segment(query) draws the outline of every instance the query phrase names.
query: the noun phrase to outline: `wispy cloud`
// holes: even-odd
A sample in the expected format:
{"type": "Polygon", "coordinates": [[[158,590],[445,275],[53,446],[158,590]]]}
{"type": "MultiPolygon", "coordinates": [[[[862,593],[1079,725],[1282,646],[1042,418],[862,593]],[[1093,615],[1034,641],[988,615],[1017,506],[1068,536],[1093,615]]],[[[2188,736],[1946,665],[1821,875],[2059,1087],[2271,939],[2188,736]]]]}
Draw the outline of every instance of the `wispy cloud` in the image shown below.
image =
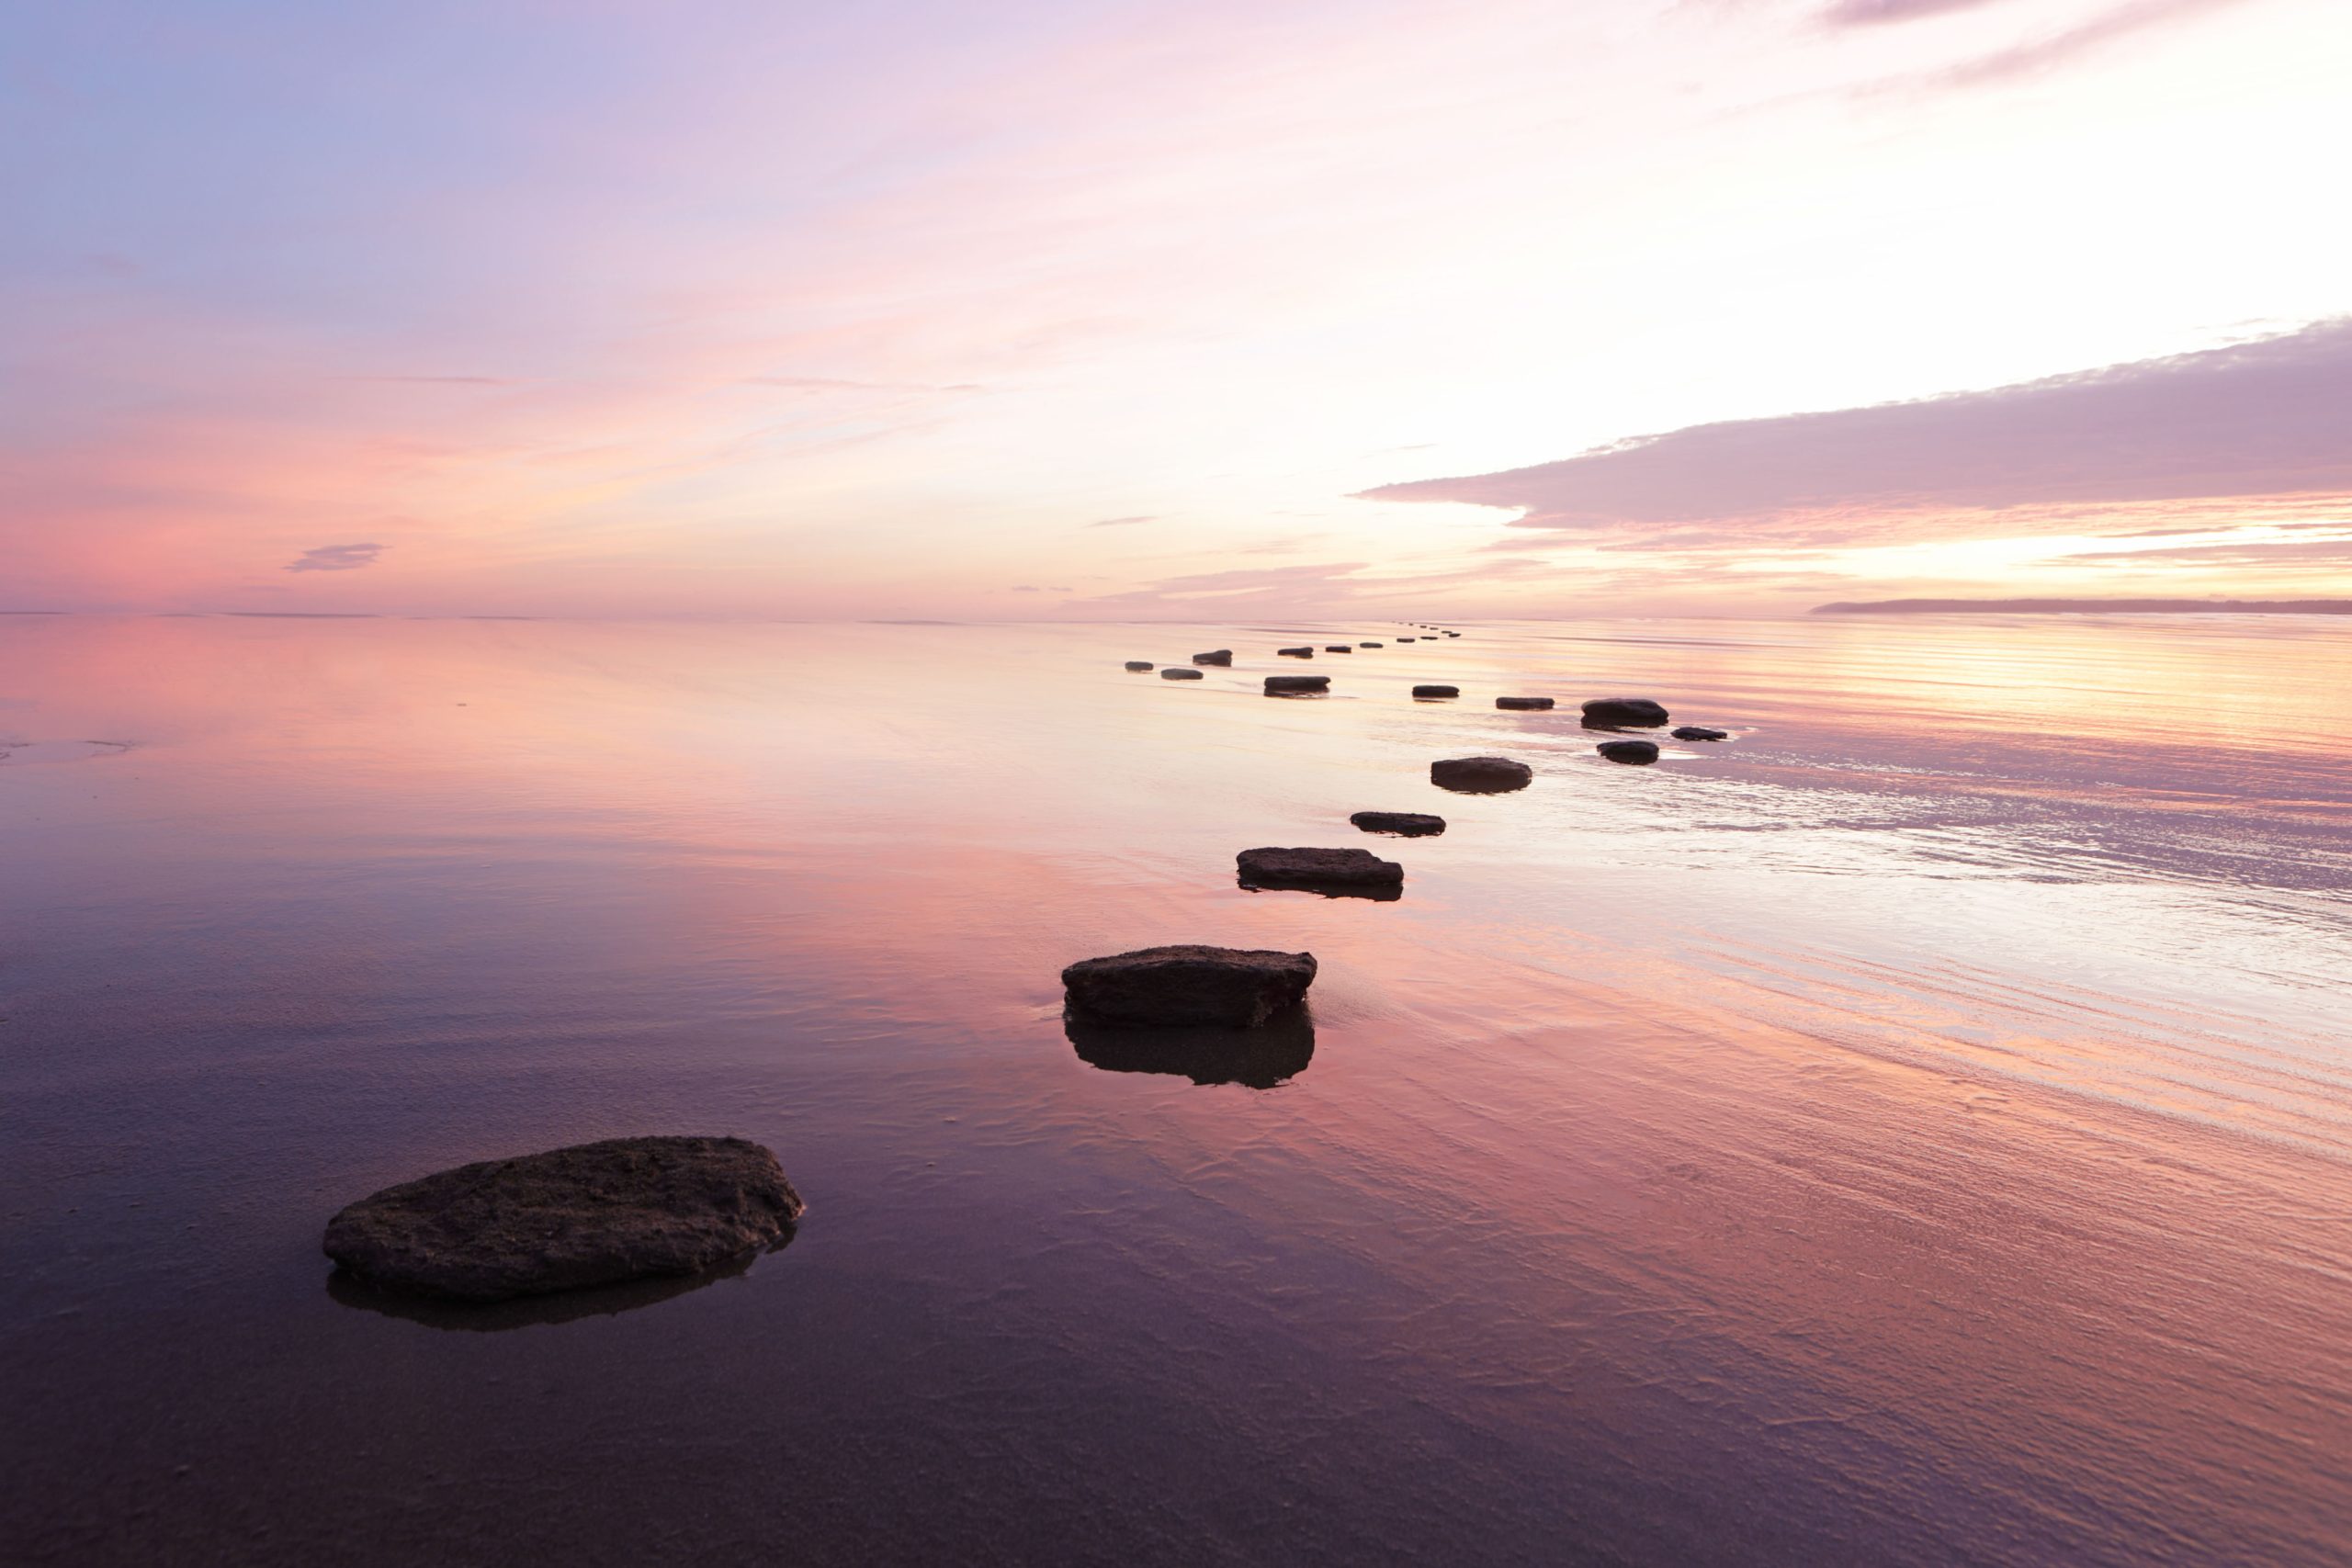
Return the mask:
{"type": "Polygon", "coordinates": [[[1864,26],[1909,20],[1994,4],[1996,0],[1834,0],[1820,12],[1820,20],[1833,27],[1864,26]]]}
{"type": "Polygon", "coordinates": [[[1140,514],[1102,519],[1088,524],[1088,527],[1096,528],[1131,525],[1150,523],[1158,520],[1155,515],[1140,514]]]}
{"type": "Polygon", "coordinates": [[[282,570],[291,572],[354,570],[376,564],[386,547],[376,543],[356,543],[315,547],[305,551],[295,560],[282,570]]]}
{"type": "Polygon", "coordinates": [[[1369,499],[1440,501],[1521,508],[1520,527],[1639,535],[1663,546],[1690,528],[1740,519],[1782,542],[1822,545],[1901,534],[1904,517],[2041,507],[2117,506],[2200,499],[2352,494],[2352,319],[2337,319],[2286,336],[2024,384],[1905,403],[1696,426],[1535,467],[1490,475],[1408,482],[1366,492],[1369,499]]]}
{"type": "MultiPolygon", "coordinates": [[[[1967,88],[1998,85],[2032,76],[2072,64],[2123,39],[2242,4],[2244,0],[2131,0],[2077,24],[1947,66],[1874,84],[1869,90],[1871,94],[1939,88],[1967,88]]],[[[1957,0],[1939,5],[1936,0],[1848,0],[1848,8],[1882,5],[1898,13],[1877,18],[1857,17],[1853,21],[1896,20],[1975,4],[1982,0],[1957,0]]]]}

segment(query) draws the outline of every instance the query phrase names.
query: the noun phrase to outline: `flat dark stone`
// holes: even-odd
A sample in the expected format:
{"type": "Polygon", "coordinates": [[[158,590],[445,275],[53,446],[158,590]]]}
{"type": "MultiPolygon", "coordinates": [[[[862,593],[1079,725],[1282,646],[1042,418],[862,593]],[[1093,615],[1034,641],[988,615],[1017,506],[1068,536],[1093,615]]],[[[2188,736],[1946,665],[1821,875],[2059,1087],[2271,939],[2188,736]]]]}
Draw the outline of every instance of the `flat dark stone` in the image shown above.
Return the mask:
{"type": "Polygon", "coordinates": [[[1192,656],[1192,662],[1196,665],[1230,666],[1233,657],[1231,649],[1220,649],[1198,653],[1192,656]]]}
{"type": "Polygon", "coordinates": [[[1170,667],[1160,671],[1161,678],[1169,680],[1196,680],[1204,678],[1201,670],[1185,667],[1170,667]]]}
{"type": "Polygon", "coordinates": [[[1411,694],[1417,698],[1429,699],[1459,697],[1458,686],[1444,684],[1421,684],[1413,686],[1411,694]]]}
{"type": "Polygon", "coordinates": [[[386,1189],[341,1210],[327,1225],[322,1248],[344,1270],[378,1288],[454,1300],[487,1302],[650,1278],[694,1274],[721,1265],[777,1241],[805,1209],[768,1149],[739,1138],[657,1136],[616,1139],[464,1166],[386,1189]]]}
{"type": "Polygon", "coordinates": [[[1351,814],[1350,821],[1363,830],[1409,836],[1425,836],[1442,834],[1447,827],[1443,818],[1431,814],[1367,810],[1351,814]]]}
{"type": "Polygon", "coordinates": [[[1654,742],[1638,739],[1600,742],[1597,747],[1599,753],[1610,761],[1620,763],[1637,764],[1655,762],[1659,755],[1659,747],[1654,742]]]}
{"type": "Polygon", "coordinates": [[[1667,709],[1654,701],[1641,698],[1611,697],[1587,701],[1582,705],[1584,722],[1590,725],[1611,727],[1653,727],[1665,724],[1669,716],[1667,709]]]}
{"type": "Polygon", "coordinates": [[[1124,667],[1126,671],[1141,672],[1151,671],[1154,667],[1152,663],[1146,661],[1130,660],[1125,662],[1124,667]]]}
{"type": "Polygon", "coordinates": [[[1314,658],[1315,649],[1311,647],[1302,646],[1276,649],[1279,656],[1304,658],[1314,658]]]}
{"type": "Polygon", "coordinates": [[[1125,1027],[1216,1026],[1231,1029],[1254,1028],[1299,1003],[1315,977],[1317,964],[1311,953],[1173,944],[1085,960],[1069,965],[1062,973],[1069,1015],[1092,1023],[1125,1027]]]}
{"type": "Polygon", "coordinates": [[[1729,739],[1729,732],[1719,729],[1695,726],[1682,726],[1671,731],[1672,738],[1687,741],[1720,741],[1729,739]]]}
{"type": "Polygon", "coordinates": [[[1506,696],[1495,699],[1498,709],[1532,711],[1549,710],[1555,706],[1555,700],[1548,697],[1506,696]]]}
{"type": "Polygon", "coordinates": [[[1401,864],[1376,857],[1367,851],[1354,848],[1258,848],[1240,852],[1237,858],[1239,880],[1247,887],[1361,888],[1388,889],[1401,887],[1405,873],[1401,864]]]}
{"type": "Polygon", "coordinates": [[[1328,691],[1330,678],[1326,676],[1285,675],[1269,675],[1264,678],[1264,690],[1267,694],[1318,694],[1328,691]]]}
{"type": "Polygon", "coordinates": [[[1431,783],[1459,793],[1498,793],[1523,789],[1532,780],[1532,769],[1522,762],[1489,756],[1437,761],[1430,765],[1431,783]]]}
{"type": "Polygon", "coordinates": [[[1419,640],[1414,637],[1400,637],[1396,639],[1399,644],[1406,643],[1410,643],[1419,640]]]}
{"type": "Polygon", "coordinates": [[[1385,646],[1381,641],[1363,641],[1356,646],[1364,649],[1379,649],[1385,646]]]}
{"type": "Polygon", "coordinates": [[[1351,645],[1341,644],[1340,645],[1325,645],[1324,651],[1333,653],[1351,653],[1354,650],[1351,645]]]}

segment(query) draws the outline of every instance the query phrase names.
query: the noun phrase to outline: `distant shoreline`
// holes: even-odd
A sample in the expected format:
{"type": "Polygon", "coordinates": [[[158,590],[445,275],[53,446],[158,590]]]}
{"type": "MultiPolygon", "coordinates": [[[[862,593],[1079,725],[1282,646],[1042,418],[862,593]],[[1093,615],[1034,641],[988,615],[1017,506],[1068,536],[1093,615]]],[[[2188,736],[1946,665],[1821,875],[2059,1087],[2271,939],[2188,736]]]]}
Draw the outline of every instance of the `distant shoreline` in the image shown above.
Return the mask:
{"type": "Polygon", "coordinates": [[[2352,599],[2272,600],[2021,598],[2018,599],[1907,599],[1870,602],[1838,602],[1814,606],[1810,615],[2037,614],[2175,614],[2297,615],[2352,615],[2352,599]]]}

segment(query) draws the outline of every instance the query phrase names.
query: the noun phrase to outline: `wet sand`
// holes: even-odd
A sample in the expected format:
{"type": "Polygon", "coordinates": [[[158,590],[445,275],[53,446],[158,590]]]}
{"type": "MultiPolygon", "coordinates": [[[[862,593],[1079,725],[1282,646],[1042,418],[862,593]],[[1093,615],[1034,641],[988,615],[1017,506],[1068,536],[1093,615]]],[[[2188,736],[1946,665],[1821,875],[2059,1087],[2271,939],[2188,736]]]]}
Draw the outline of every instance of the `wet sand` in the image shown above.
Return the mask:
{"type": "Polygon", "coordinates": [[[2326,1562],[2352,1549],[2352,628],[2305,621],[1626,622],[1466,626],[1464,639],[1396,645],[1394,625],[828,628],[42,619],[0,626],[0,743],[121,741],[129,750],[0,768],[1,1384],[11,1390],[0,1538],[31,1562],[2326,1562]],[[349,1198],[447,1164],[606,1135],[731,1132],[772,1145],[811,1208],[790,1247],[707,1283],[458,1319],[331,1286],[318,1229],[349,1198]],[[1323,965],[1304,1033],[1251,1056],[1101,1046],[1065,1031],[1056,976],[1074,957],[1182,941],[1312,950],[1323,965]],[[1408,867],[1395,902],[1243,890],[1232,857],[1252,844],[1366,845],[1408,867]],[[1595,757],[1576,702],[1626,691],[1735,735],[1627,769],[1595,757]],[[1276,647],[1346,639],[1328,699],[1267,701],[1276,647]],[[1530,789],[1489,797],[1433,789],[1430,760],[1487,753],[1534,763],[1530,789]],[[1358,809],[1442,812],[1442,837],[1365,840],[1358,809]],[[1236,649],[1195,683],[1135,679],[1121,661],[1236,649]],[[1496,694],[1555,694],[1557,712],[1496,712],[1496,694]]]}

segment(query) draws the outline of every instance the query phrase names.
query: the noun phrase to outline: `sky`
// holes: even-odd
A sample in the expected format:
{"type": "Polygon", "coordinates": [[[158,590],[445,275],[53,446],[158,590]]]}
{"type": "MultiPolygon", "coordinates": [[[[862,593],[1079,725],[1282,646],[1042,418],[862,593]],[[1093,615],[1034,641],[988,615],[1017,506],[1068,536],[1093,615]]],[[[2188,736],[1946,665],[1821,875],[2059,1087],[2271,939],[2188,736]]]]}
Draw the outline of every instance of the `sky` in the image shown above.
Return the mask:
{"type": "Polygon", "coordinates": [[[2352,209],[2336,187],[2352,130],[2352,7],[2337,0],[412,0],[397,7],[303,0],[76,1],[0,12],[0,609],[763,617],[1178,619],[1784,613],[1826,600],[1936,595],[2352,594],[2352,209]]]}

